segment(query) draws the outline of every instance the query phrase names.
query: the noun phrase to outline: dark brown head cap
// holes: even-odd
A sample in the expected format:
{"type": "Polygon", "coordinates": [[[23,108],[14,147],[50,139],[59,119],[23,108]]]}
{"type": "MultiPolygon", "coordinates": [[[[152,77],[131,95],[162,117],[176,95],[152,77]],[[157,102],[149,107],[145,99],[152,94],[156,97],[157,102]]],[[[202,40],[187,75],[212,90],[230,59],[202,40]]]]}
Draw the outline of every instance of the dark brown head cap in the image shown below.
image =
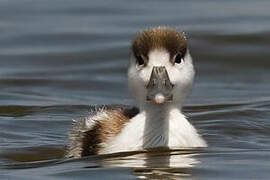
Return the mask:
{"type": "Polygon", "coordinates": [[[151,50],[158,49],[163,49],[167,50],[170,54],[171,59],[176,53],[180,53],[184,56],[186,52],[187,46],[187,41],[185,36],[184,33],[178,31],[172,28],[166,27],[156,27],[151,29],[143,31],[136,37],[132,45],[132,50],[134,54],[135,58],[142,55],[147,58],[148,58],[149,53],[151,50]]]}

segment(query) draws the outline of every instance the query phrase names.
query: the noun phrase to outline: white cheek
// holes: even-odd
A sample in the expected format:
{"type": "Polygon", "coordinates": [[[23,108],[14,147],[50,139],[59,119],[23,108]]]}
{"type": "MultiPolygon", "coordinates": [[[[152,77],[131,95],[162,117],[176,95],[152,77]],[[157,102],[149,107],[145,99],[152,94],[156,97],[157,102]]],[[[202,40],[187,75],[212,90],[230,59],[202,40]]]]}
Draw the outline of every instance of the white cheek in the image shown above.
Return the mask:
{"type": "Polygon", "coordinates": [[[143,102],[144,98],[145,100],[146,92],[146,87],[148,80],[148,74],[145,70],[144,68],[140,70],[136,70],[138,69],[134,66],[131,66],[128,71],[128,84],[130,92],[133,94],[136,100],[138,105],[143,102]]]}
{"type": "Polygon", "coordinates": [[[139,86],[145,87],[146,86],[148,81],[149,81],[152,69],[152,67],[148,65],[147,66],[139,65],[136,62],[135,58],[133,57],[132,56],[130,67],[129,65],[128,73],[129,85],[131,89],[133,85],[135,89],[136,88],[139,86]]]}
{"type": "Polygon", "coordinates": [[[145,85],[146,86],[150,79],[151,74],[152,70],[152,67],[148,66],[145,67],[139,71],[138,70],[139,77],[141,80],[145,85]]]}
{"type": "Polygon", "coordinates": [[[129,89],[132,90],[137,87],[137,84],[138,86],[141,82],[140,81],[140,77],[138,75],[138,71],[136,67],[132,66],[131,66],[128,71],[128,81],[129,89]]]}
{"type": "Polygon", "coordinates": [[[189,91],[193,83],[193,79],[195,74],[191,59],[186,59],[179,64],[175,64],[167,69],[170,79],[170,80],[175,86],[174,90],[174,94],[177,96],[185,96],[189,91]]]}

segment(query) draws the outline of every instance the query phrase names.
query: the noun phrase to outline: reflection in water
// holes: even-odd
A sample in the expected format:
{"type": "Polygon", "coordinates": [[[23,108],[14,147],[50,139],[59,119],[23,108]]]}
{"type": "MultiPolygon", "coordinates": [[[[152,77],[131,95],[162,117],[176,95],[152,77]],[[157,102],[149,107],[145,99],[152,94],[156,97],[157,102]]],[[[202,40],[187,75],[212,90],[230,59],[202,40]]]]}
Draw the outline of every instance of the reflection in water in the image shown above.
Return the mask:
{"type": "Polygon", "coordinates": [[[102,165],[108,167],[132,167],[133,171],[137,178],[144,179],[174,179],[191,178],[192,174],[191,173],[191,168],[200,162],[194,157],[198,151],[199,150],[192,150],[188,149],[184,150],[177,150],[173,151],[165,150],[158,148],[147,152],[137,153],[132,155],[126,156],[119,158],[119,156],[114,158],[107,159],[103,161],[102,165]]]}
{"type": "Polygon", "coordinates": [[[143,167],[134,168],[134,172],[137,176],[138,178],[143,179],[180,179],[184,178],[191,177],[191,172],[190,168],[199,162],[193,157],[195,155],[193,154],[178,153],[174,154],[173,152],[164,152],[161,156],[159,153],[155,155],[151,154],[146,154],[145,162],[143,167]]]}

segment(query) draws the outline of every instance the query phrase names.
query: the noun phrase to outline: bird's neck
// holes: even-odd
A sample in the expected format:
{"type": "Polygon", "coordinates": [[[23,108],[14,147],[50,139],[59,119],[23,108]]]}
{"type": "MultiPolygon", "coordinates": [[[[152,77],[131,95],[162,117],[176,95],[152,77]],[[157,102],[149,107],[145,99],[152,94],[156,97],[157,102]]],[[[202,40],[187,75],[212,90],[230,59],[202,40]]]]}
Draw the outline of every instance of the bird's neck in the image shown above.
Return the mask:
{"type": "Polygon", "coordinates": [[[159,104],[150,104],[144,107],[141,111],[145,113],[145,122],[143,138],[143,147],[145,148],[160,147],[167,147],[169,142],[169,133],[170,129],[169,128],[170,118],[172,117],[172,113],[177,112],[181,113],[181,112],[180,108],[173,105],[169,103],[166,103],[161,105],[159,104]]]}

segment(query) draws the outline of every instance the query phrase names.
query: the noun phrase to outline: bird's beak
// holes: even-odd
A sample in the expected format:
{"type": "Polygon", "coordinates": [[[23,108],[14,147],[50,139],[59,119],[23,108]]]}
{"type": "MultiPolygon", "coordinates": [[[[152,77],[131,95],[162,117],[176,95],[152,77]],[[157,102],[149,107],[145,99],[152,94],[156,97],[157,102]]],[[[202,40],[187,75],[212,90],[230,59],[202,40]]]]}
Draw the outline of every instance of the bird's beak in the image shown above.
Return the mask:
{"type": "Polygon", "coordinates": [[[157,104],[162,104],[168,101],[172,101],[173,100],[173,96],[172,91],[174,85],[171,82],[169,78],[168,73],[165,67],[163,66],[154,66],[152,70],[149,82],[146,87],[147,89],[147,93],[146,100],[155,102],[157,104]]]}

